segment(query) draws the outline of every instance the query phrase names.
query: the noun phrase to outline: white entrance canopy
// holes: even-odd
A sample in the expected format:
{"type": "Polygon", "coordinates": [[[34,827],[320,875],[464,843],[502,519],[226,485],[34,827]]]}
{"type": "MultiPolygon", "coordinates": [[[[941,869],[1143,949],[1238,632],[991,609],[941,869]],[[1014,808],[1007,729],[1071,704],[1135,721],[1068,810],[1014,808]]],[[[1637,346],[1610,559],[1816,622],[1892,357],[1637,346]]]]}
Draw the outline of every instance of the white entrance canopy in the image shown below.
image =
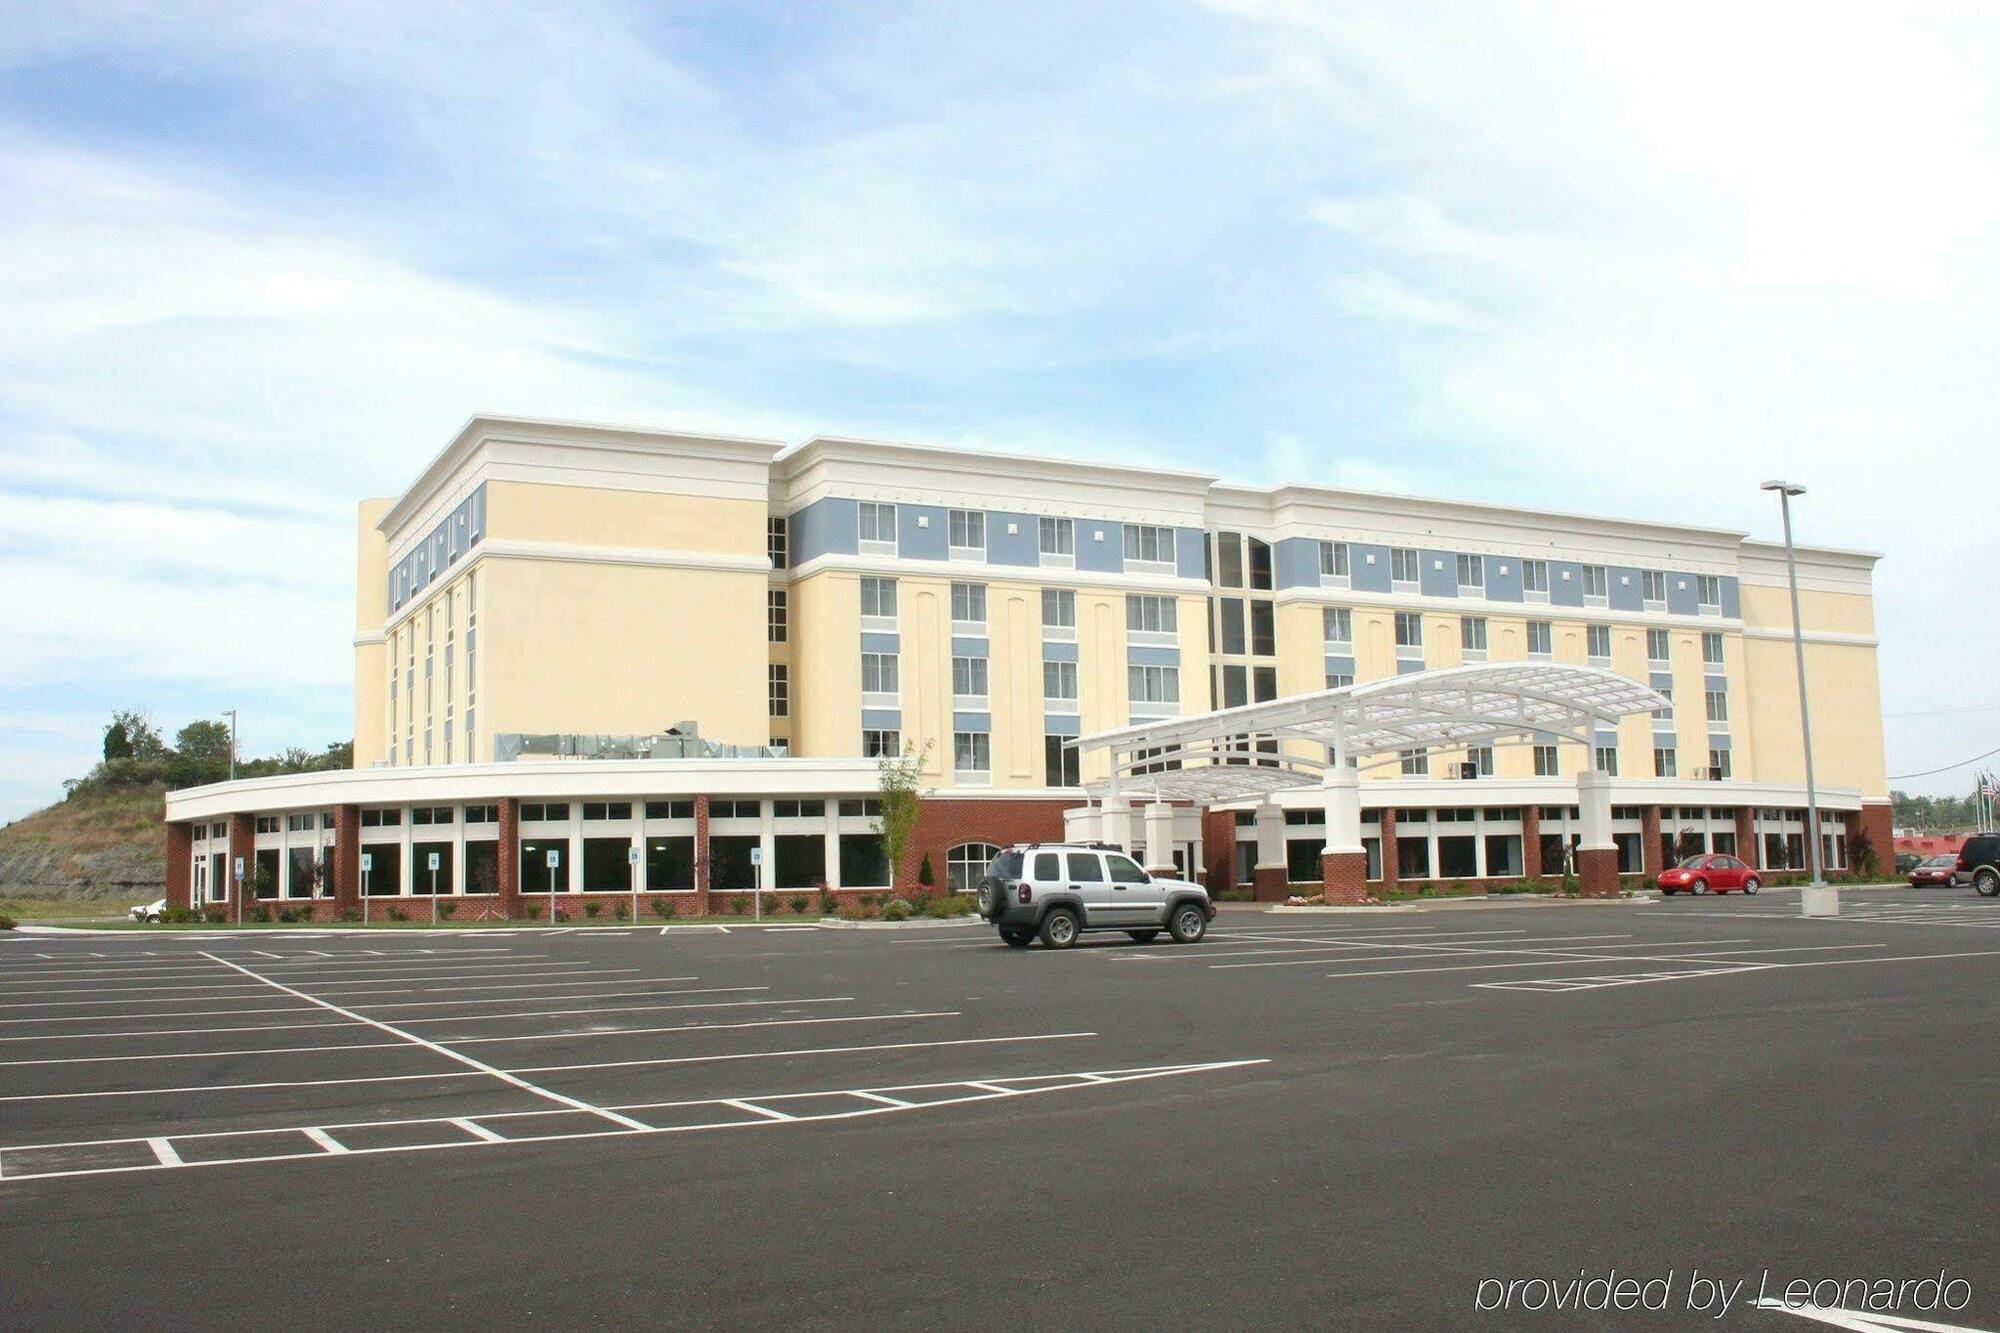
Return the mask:
{"type": "Polygon", "coordinates": [[[1407,752],[1509,743],[1590,742],[1596,728],[1671,707],[1670,699],[1648,685],[1602,668],[1537,660],[1471,664],[1425,671],[1250,705],[1146,722],[1092,734],[1073,742],[1080,752],[1109,751],[1113,776],[1094,788],[1112,797],[1122,792],[1216,803],[1257,797],[1278,789],[1319,783],[1327,769],[1407,752]],[[1328,759],[1285,753],[1284,741],[1311,741],[1328,759]],[[1278,745],[1259,750],[1259,740],[1278,745]]]}

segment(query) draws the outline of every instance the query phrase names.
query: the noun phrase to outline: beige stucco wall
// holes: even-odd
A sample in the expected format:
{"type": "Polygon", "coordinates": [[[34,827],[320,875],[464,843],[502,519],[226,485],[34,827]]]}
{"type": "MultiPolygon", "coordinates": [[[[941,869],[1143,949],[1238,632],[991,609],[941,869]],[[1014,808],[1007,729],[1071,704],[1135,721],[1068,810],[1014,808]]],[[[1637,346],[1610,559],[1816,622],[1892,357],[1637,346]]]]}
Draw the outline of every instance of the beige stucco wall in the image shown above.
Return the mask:
{"type": "Polygon", "coordinates": [[[489,538],[656,550],[693,551],[759,556],[766,552],[768,506],[761,502],[612,489],[496,481],[487,484],[487,534],[489,538]]]}
{"type": "MultiPolygon", "coordinates": [[[[1800,598],[1802,620],[1807,631],[1872,636],[1875,629],[1872,598],[1862,594],[1802,589],[1800,598]]],[[[1743,618],[1746,627],[1790,630],[1792,623],[1788,589],[1781,587],[1745,584],[1740,589],[1743,618]]]]}
{"type": "MultiPolygon", "coordinates": [[[[387,612],[387,543],[376,526],[394,501],[387,499],[370,499],[357,506],[356,604],[355,631],[357,640],[380,635],[387,612]]],[[[354,708],[353,765],[364,769],[384,758],[385,714],[387,683],[387,648],[382,642],[357,642],[354,647],[353,704],[354,708]]]]}
{"type": "MultiPolygon", "coordinates": [[[[1876,651],[1866,646],[1807,642],[1805,656],[1812,711],[1816,781],[1827,786],[1858,788],[1866,798],[1883,799],[1888,794],[1876,651]]],[[[1747,773],[1740,759],[1737,774],[1780,783],[1803,783],[1804,771],[1794,646],[1785,639],[1744,639],[1742,645],[1745,678],[1754,704],[1747,721],[1735,724],[1739,748],[1747,734],[1754,756],[1754,766],[1747,773]]]]}
{"type": "Polygon", "coordinates": [[[804,756],[848,756],[860,754],[861,712],[859,575],[827,571],[791,584],[791,644],[794,661],[810,665],[808,670],[792,672],[793,714],[791,732],[794,753],[804,756]]]}

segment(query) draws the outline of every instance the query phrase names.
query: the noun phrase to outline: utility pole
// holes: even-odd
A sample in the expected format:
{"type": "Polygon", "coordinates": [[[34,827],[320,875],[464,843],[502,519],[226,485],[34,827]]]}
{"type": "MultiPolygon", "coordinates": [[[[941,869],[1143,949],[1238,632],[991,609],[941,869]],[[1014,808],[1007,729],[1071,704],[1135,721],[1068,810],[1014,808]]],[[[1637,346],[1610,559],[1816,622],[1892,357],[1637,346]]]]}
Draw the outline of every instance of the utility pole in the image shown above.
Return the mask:
{"type": "Polygon", "coordinates": [[[1817,801],[1800,600],[1789,499],[1807,493],[1803,485],[1775,479],[1762,484],[1761,490],[1776,491],[1780,496],[1793,623],[1807,797],[1807,826],[1805,841],[1808,858],[1809,882],[1801,891],[1802,916],[1831,916],[1839,914],[1838,889],[1824,883],[1821,823],[1817,801]]]}

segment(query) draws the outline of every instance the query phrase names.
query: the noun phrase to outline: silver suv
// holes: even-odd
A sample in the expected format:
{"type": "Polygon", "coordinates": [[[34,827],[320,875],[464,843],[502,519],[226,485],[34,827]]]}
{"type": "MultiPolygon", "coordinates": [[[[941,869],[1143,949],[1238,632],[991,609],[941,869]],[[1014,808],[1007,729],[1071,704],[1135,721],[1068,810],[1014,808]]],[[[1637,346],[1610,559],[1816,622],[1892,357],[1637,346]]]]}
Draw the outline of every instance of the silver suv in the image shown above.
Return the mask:
{"type": "Polygon", "coordinates": [[[1021,844],[1005,850],[991,862],[978,887],[978,912],[996,925],[1005,944],[1023,948],[1038,936],[1048,949],[1068,948],[1083,931],[1122,930],[1139,943],[1154,941],[1164,929],[1179,944],[1201,941],[1216,910],[1203,887],[1183,880],[1150,876],[1130,857],[1116,848],[1077,844],[1021,844]]]}

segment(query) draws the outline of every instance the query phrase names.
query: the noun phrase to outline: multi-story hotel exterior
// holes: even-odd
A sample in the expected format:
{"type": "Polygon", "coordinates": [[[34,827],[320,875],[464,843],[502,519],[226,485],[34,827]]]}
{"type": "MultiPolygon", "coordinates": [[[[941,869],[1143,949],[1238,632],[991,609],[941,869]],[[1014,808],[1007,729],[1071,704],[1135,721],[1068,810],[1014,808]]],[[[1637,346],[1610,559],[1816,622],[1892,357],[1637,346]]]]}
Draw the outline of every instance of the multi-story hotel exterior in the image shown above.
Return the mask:
{"type": "MultiPolygon", "coordinates": [[[[711,892],[880,889],[889,879],[873,834],[877,755],[916,749],[930,793],[903,879],[927,856],[941,884],[974,874],[994,844],[1059,835],[1104,764],[1064,743],[1095,731],[1470,662],[1533,659],[1601,666],[1658,688],[1674,705],[1578,742],[1411,754],[1362,775],[1371,880],[1475,879],[1537,875],[1571,828],[1579,773],[1609,774],[1622,871],[1654,870],[1676,837],[1773,867],[1801,865],[1805,818],[1800,718],[1783,550],[1734,532],[1293,485],[1252,489],[1200,474],[824,437],[802,444],[477,417],[399,498],[361,504],[355,634],[355,771],[228,783],[169,796],[170,894],[177,902],[226,900],[238,862],[267,895],[348,906],[359,897],[451,895],[504,911],[524,892],[679,894],[696,911],[711,892]]],[[[1855,834],[1890,848],[1871,583],[1874,555],[1811,548],[1798,553],[1826,852],[1839,867],[1855,834]]],[[[1318,878],[1314,801],[1285,793],[1256,809],[1176,812],[1171,857],[1218,888],[1318,878]]]]}

